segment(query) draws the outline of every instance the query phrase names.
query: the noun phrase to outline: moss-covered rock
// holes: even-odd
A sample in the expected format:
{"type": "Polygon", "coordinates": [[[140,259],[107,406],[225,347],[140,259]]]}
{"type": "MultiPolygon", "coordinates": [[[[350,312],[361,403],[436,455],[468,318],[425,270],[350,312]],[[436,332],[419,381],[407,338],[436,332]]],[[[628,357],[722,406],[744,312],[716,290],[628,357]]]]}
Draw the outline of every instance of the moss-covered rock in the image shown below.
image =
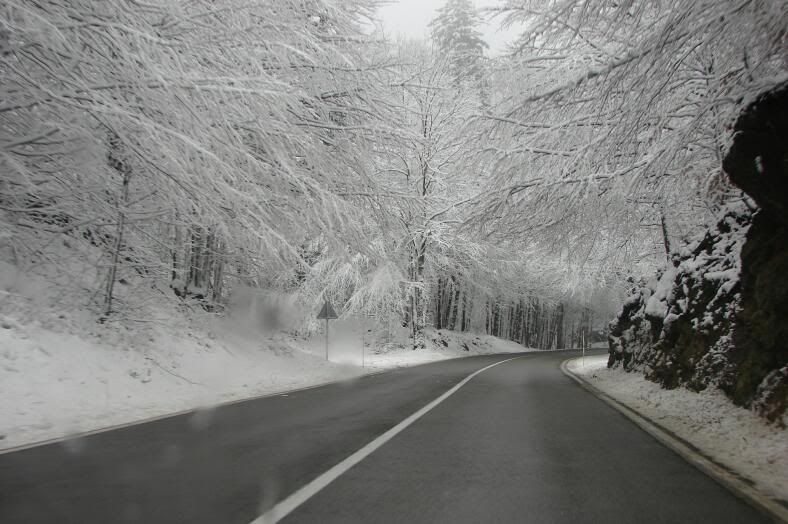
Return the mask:
{"type": "Polygon", "coordinates": [[[668,388],[683,386],[699,391],[711,385],[717,386],[739,405],[752,407],[766,418],[782,424],[788,403],[788,84],[784,84],[755,100],[736,122],[734,143],[724,161],[724,169],[731,179],[749,194],[761,208],[753,214],[746,206],[729,207],[716,227],[673,258],[675,270],[666,271],[650,282],[635,287],[618,317],[611,325],[609,366],[622,364],[628,370],[642,370],[648,378],[668,388]]]}
{"type": "Polygon", "coordinates": [[[736,122],[734,143],[724,162],[724,168],[734,182],[752,196],[760,208],[747,235],[747,241],[742,250],[741,305],[733,331],[733,346],[728,356],[729,362],[719,386],[736,402],[743,405],[753,404],[757,411],[771,420],[776,420],[784,413],[788,404],[788,83],[756,99],[736,122]]]}
{"type": "Polygon", "coordinates": [[[638,288],[633,289],[622,311],[610,327],[610,366],[622,362],[625,368],[642,370],[648,378],[670,389],[683,384],[695,390],[703,390],[725,366],[725,359],[719,357],[729,351],[731,323],[738,306],[740,252],[750,220],[750,213],[743,207],[730,208],[714,229],[673,258],[674,267],[658,274],[656,278],[638,288]]]}

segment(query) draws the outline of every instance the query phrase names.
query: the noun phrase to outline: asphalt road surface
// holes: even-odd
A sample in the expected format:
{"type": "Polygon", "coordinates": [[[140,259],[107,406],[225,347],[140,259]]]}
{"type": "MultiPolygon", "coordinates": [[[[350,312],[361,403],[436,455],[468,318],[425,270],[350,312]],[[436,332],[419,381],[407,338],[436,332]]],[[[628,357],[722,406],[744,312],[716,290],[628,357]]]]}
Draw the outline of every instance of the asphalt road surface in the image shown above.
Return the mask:
{"type": "MultiPolygon", "coordinates": [[[[287,515],[282,523],[626,523],[738,523],[771,522],[561,373],[558,366],[570,353],[530,353],[479,374],[443,402],[287,515]]],[[[248,524],[283,499],[444,393],[472,372],[513,355],[499,355],[452,360],[366,377],[355,381],[239,403],[212,410],[183,415],[58,443],[0,455],[0,523],[168,523],[248,524]]]]}

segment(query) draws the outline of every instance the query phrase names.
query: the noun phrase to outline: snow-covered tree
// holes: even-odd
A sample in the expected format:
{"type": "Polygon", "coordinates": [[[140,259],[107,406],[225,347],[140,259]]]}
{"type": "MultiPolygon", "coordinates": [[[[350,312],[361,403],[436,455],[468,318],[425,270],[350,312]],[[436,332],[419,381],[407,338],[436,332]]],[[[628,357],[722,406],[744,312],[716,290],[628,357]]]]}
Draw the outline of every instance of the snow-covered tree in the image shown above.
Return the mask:
{"type": "Polygon", "coordinates": [[[440,51],[450,57],[455,76],[459,78],[465,76],[479,77],[482,73],[484,52],[488,45],[477,28],[481,22],[481,18],[471,0],[447,0],[445,4],[438,10],[437,15],[430,24],[431,32],[433,41],[440,51]]]}
{"type": "Polygon", "coordinates": [[[412,328],[414,337],[428,319],[426,302],[431,286],[426,276],[439,246],[454,244],[452,221],[456,222],[455,210],[457,203],[467,197],[472,188],[473,174],[462,168],[462,159],[468,148],[465,131],[467,120],[474,110],[475,102],[471,91],[454,83],[451,61],[447,56],[436,56],[430,48],[419,42],[402,43],[397,52],[400,68],[390,80],[392,101],[397,103],[396,119],[402,132],[379,144],[378,151],[381,194],[401,195],[388,203],[390,219],[398,232],[392,240],[397,246],[404,265],[406,301],[405,320],[412,328]]]}
{"type": "Polygon", "coordinates": [[[376,145],[375,181],[379,208],[376,214],[380,241],[376,243],[376,259],[349,257],[339,266],[321,262],[316,267],[332,267],[335,274],[349,276],[340,281],[355,283],[348,303],[355,307],[398,296],[403,320],[410,327],[415,345],[424,326],[462,330],[474,329],[545,347],[562,344],[564,307],[559,305],[565,291],[559,266],[522,255],[522,244],[481,238],[464,227],[467,207],[491,176],[490,168],[479,161],[478,134],[470,125],[471,117],[481,109],[474,84],[456,82],[451,58],[418,42],[403,42],[396,50],[396,63],[388,82],[391,88],[389,99],[395,132],[379,136],[376,145]],[[366,272],[370,275],[367,281],[361,274],[366,272]]]}
{"type": "Polygon", "coordinates": [[[497,10],[505,23],[523,25],[525,31],[497,72],[498,104],[485,119],[490,125],[483,147],[486,161],[494,166],[495,184],[478,210],[490,235],[524,238],[561,255],[574,267],[597,266],[608,272],[626,271],[642,261],[665,264],[665,251],[713,220],[714,208],[723,201],[742,197],[729,187],[721,170],[722,153],[730,140],[729,128],[742,103],[786,71],[784,30],[788,16],[785,2],[690,1],[609,3],[590,0],[544,2],[504,1],[497,10]]]}
{"type": "Polygon", "coordinates": [[[53,235],[69,235],[90,241],[102,255],[93,262],[105,293],[105,312],[112,310],[113,281],[134,275],[169,281],[176,292],[219,298],[227,271],[247,279],[295,264],[299,243],[321,231],[336,242],[357,240],[363,233],[356,201],[348,190],[364,179],[365,138],[373,132],[369,122],[376,119],[367,80],[374,81],[374,67],[361,56],[368,41],[361,24],[374,13],[375,1],[249,3],[230,0],[142,4],[111,0],[104,2],[81,0],[66,3],[11,0],[0,11],[2,28],[0,131],[2,206],[8,221],[37,234],[40,244],[16,240],[17,249],[35,251],[50,242],[53,235]]]}

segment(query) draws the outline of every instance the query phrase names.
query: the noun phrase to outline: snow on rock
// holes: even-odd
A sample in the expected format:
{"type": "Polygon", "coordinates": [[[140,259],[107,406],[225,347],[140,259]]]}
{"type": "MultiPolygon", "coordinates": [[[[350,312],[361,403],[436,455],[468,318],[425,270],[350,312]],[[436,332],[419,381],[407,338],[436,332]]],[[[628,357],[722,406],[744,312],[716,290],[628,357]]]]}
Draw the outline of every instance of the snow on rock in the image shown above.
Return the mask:
{"type": "Polygon", "coordinates": [[[668,311],[667,299],[673,285],[674,280],[676,276],[676,272],[675,268],[670,268],[664,271],[654,289],[646,304],[644,312],[646,316],[665,318],[668,311]]]}
{"type": "Polygon", "coordinates": [[[581,376],[603,392],[674,433],[720,463],[754,482],[760,491],[783,501],[788,501],[788,430],[771,425],[748,409],[736,406],[719,390],[712,388],[696,393],[683,388],[667,390],[635,373],[627,373],[620,369],[606,369],[606,356],[594,356],[570,361],[567,367],[571,372],[581,376]]]}
{"type": "Polygon", "coordinates": [[[611,324],[609,365],[614,366],[621,364],[628,371],[643,371],[648,378],[670,388],[682,385],[698,391],[717,381],[728,363],[724,356],[730,350],[734,316],[739,306],[741,261],[740,256],[752,216],[745,206],[740,204],[727,207],[716,226],[673,257],[673,265],[649,282],[635,284],[630,291],[630,296],[616,319],[611,324]]]}
{"type": "Polygon", "coordinates": [[[673,256],[675,276],[663,274],[657,285],[642,282],[635,286],[617,318],[611,324],[609,365],[646,373],[646,377],[670,389],[682,386],[699,391],[711,386],[721,390],[738,405],[750,407],[770,421],[783,425],[788,406],[788,325],[785,321],[788,314],[788,174],[785,169],[788,135],[788,82],[762,94],[742,112],[734,127],[734,141],[723,162],[724,171],[748,196],[731,201],[723,210],[717,225],[673,256]]]}

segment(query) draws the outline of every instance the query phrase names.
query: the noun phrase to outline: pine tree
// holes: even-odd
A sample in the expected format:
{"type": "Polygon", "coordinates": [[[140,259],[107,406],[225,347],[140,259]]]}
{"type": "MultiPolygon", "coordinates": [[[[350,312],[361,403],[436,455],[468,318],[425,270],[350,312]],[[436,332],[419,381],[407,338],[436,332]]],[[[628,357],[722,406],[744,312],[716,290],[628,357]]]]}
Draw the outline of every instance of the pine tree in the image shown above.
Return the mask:
{"type": "Polygon", "coordinates": [[[479,77],[482,71],[481,62],[484,51],[489,45],[482,39],[481,32],[475,28],[481,23],[481,18],[470,0],[447,0],[446,4],[438,10],[438,16],[430,23],[433,41],[441,51],[450,55],[454,72],[457,78],[467,75],[479,77]]]}

